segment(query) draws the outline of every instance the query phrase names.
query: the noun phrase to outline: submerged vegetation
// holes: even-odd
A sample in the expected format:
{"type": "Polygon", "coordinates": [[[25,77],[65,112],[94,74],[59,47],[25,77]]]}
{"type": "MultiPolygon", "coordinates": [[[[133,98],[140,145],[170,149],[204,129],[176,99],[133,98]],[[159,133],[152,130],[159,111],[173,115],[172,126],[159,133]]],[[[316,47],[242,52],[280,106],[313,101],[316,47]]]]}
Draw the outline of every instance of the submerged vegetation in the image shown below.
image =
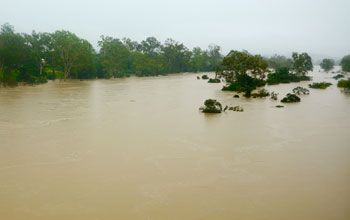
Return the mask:
{"type": "Polygon", "coordinates": [[[259,89],[256,93],[252,93],[251,96],[254,98],[261,98],[270,96],[270,93],[265,89],[259,89]]]}
{"type": "Polygon", "coordinates": [[[289,59],[280,57],[278,60],[280,62],[279,65],[273,64],[275,65],[269,66],[274,69],[275,72],[268,74],[267,84],[272,85],[283,83],[287,83],[305,81],[311,80],[311,78],[305,74],[309,71],[313,71],[313,66],[311,57],[306,53],[299,54],[294,52],[292,55],[292,59],[289,59]]]}
{"type": "Polygon", "coordinates": [[[334,63],[335,63],[333,59],[323,59],[321,63],[320,64],[321,68],[325,71],[327,72],[333,69],[334,67],[334,63]]]}
{"type": "Polygon", "coordinates": [[[297,95],[288,93],[281,101],[281,102],[285,103],[300,102],[300,99],[297,95]]]}
{"type": "Polygon", "coordinates": [[[204,106],[200,108],[201,111],[205,113],[221,113],[222,111],[222,107],[221,103],[213,99],[207,99],[206,101],[205,99],[204,106]]]}
{"type": "Polygon", "coordinates": [[[222,81],[220,79],[214,78],[210,78],[208,81],[208,83],[219,83],[222,81]]]}
{"type": "Polygon", "coordinates": [[[308,76],[302,75],[298,75],[294,73],[290,73],[290,72],[289,68],[285,67],[281,67],[283,68],[278,69],[273,73],[268,74],[268,78],[267,81],[268,85],[274,85],[282,83],[288,83],[295,82],[306,81],[310,80],[310,77],[308,76]]]}
{"type": "Polygon", "coordinates": [[[210,78],[206,75],[202,75],[202,77],[201,78],[205,80],[210,78]]]}
{"type": "Polygon", "coordinates": [[[340,63],[341,66],[343,71],[346,72],[350,72],[350,55],[347,55],[343,57],[340,63]]]}
{"type": "MultiPolygon", "coordinates": [[[[222,91],[230,91],[245,92],[244,96],[248,97],[252,96],[252,91],[259,87],[265,86],[266,82],[271,85],[282,83],[299,82],[303,80],[310,80],[311,78],[306,73],[313,70],[313,66],[311,58],[307,53],[300,53],[302,54],[294,53],[292,55],[292,59],[288,59],[282,56],[275,56],[269,59],[264,59],[259,55],[252,55],[245,51],[241,52],[232,50],[224,59],[216,72],[217,74],[225,79],[227,85],[223,87],[222,91]],[[268,68],[268,63],[272,69],[273,67],[275,72],[267,75],[267,81],[266,78],[266,73],[270,72],[268,68]]],[[[255,93],[253,97],[258,97],[267,96],[270,94],[259,94],[255,93]]]]}
{"type": "Polygon", "coordinates": [[[232,50],[223,60],[220,66],[217,70],[217,74],[225,79],[227,86],[224,86],[222,90],[225,91],[231,91],[244,92],[246,97],[250,97],[252,91],[258,87],[264,86],[265,84],[264,78],[267,71],[268,66],[266,61],[259,55],[252,55],[245,51],[241,52],[232,50]]]}
{"type": "Polygon", "coordinates": [[[344,93],[350,94],[350,78],[347,80],[339,80],[337,84],[337,85],[339,88],[343,88],[344,93]]]}
{"type": "Polygon", "coordinates": [[[308,89],[298,86],[299,87],[297,87],[292,90],[294,94],[299,95],[309,95],[309,93],[310,93],[308,89]]]}
{"type": "Polygon", "coordinates": [[[310,89],[311,88],[316,89],[325,89],[330,86],[332,85],[332,83],[326,82],[315,82],[311,84],[309,84],[310,89]]]}
{"type": "Polygon", "coordinates": [[[331,78],[333,78],[337,80],[341,78],[344,78],[344,75],[342,74],[338,74],[335,76],[331,78]]]}

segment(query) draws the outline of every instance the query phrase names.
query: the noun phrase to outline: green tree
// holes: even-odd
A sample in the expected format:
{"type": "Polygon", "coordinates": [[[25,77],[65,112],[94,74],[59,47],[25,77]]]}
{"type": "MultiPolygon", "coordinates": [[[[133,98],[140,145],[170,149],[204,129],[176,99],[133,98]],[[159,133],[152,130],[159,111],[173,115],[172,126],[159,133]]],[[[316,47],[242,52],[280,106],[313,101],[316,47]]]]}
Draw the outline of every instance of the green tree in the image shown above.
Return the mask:
{"type": "Polygon", "coordinates": [[[192,49],[192,54],[189,65],[190,65],[190,70],[194,72],[204,71],[208,70],[209,64],[209,57],[207,51],[202,51],[202,49],[198,47],[196,47],[192,49]]]}
{"type": "Polygon", "coordinates": [[[250,77],[262,80],[265,78],[265,74],[268,70],[268,66],[266,61],[259,55],[252,55],[246,52],[243,52],[232,50],[223,60],[220,67],[217,72],[220,75],[225,78],[227,83],[231,83],[235,82],[237,78],[241,75],[249,75],[250,77]]]}
{"type": "Polygon", "coordinates": [[[282,68],[286,68],[290,69],[292,64],[292,60],[289,58],[287,58],[284,56],[279,55],[275,54],[275,55],[267,59],[268,64],[270,68],[272,68],[277,71],[278,70],[282,68]]]}
{"type": "Polygon", "coordinates": [[[19,34],[15,33],[14,27],[7,23],[1,26],[0,35],[0,84],[1,82],[5,85],[15,85],[17,80],[16,77],[15,72],[18,71],[23,63],[25,56],[25,48],[24,38],[19,34]]]}
{"type": "Polygon", "coordinates": [[[217,45],[213,44],[211,44],[210,46],[209,44],[209,49],[207,53],[208,55],[208,60],[209,64],[208,70],[211,71],[216,70],[216,69],[220,64],[223,58],[223,55],[220,53],[221,47],[217,45]]]}
{"type": "Polygon", "coordinates": [[[343,57],[340,63],[341,66],[343,71],[348,72],[350,72],[350,55],[347,55],[343,57]]]}
{"type": "Polygon", "coordinates": [[[123,44],[119,39],[115,39],[111,37],[107,37],[101,36],[101,41],[98,42],[99,46],[101,47],[100,51],[100,55],[101,63],[103,67],[106,72],[106,76],[107,78],[112,77],[123,77],[128,68],[130,52],[123,44]]]}
{"type": "Polygon", "coordinates": [[[333,69],[334,67],[334,60],[332,59],[323,59],[321,63],[320,64],[321,68],[325,70],[327,72],[333,69]]]}
{"type": "Polygon", "coordinates": [[[150,57],[154,55],[160,54],[161,50],[161,43],[154,37],[149,37],[145,40],[141,41],[140,46],[142,52],[146,55],[150,57]]]}
{"type": "Polygon", "coordinates": [[[292,70],[298,75],[306,76],[306,73],[313,70],[313,66],[311,57],[306,53],[303,53],[299,54],[295,52],[293,52],[292,56],[293,60],[292,65],[292,70]]]}
{"type": "Polygon", "coordinates": [[[95,65],[94,61],[95,51],[92,45],[86,40],[81,40],[81,45],[78,47],[79,51],[78,50],[79,55],[77,60],[77,64],[72,68],[72,72],[74,72],[74,78],[81,79],[97,78],[96,77],[96,72],[95,65]]]}
{"type": "Polygon", "coordinates": [[[227,86],[224,87],[223,90],[228,90],[241,92],[245,92],[245,97],[250,97],[252,91],[258,87],[265,85],[265,74],[268,70],[268,66],[266,61],[259,55],[252,55],[245,51],[241,52],[233,50],[223,59],[221,64],[216,73],[221,76],[226,80],[227,86]]]}
{"type": "Polygon", "coordinates": [[[183,72],[187,71],[191,57],[191,51],[190,51],[181,43],[177,42],[172,39],[167,39],[162,47],[162,53],[167,73],[176,73],[183,72]]]}
{"type": "Polygon", "coordinates": [[[70,73],[73,67],[77,67],[79,64],[79,60],[81,57],[81,52],[84,51],[84,47],[85,41],[81,39],[74,34],[68,31],[56,31],[53,35],[53,43],[55,52],[58,54],[58,61],[61,66],[62,64],[64,76],[64,80],[66,80],[70,73]]]}

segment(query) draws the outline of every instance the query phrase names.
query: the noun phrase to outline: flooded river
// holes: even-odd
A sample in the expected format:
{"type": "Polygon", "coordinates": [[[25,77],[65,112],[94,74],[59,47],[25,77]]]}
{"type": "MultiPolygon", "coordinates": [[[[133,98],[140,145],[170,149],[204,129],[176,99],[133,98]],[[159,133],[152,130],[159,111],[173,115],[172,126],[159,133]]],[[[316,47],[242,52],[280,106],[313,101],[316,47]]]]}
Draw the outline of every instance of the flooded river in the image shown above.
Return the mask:
{"type": "MultiPolygon", "coordinates": [[[[268,99],[232,99],[234,93],[221,91],[222,84],[211,84],[195,78],[202,74],[177,74],[167,76],[140,78],[134,77],[122,79],[60,82],[52,82],[42,85],[0,89],[0,220],[60,220],[64,219],[85,220],[114,219],[175,220],[214,219],[261,220],[350,220],[350,97],[345,95],[334,85],[324,90],[310,89],[311,95],[301,96],[302,102],[295,104],[285,104],[285,108],[274,108],[281,102],[268,99]],[[215,98],[224,105],[234,106],[241,105],[245,112],[227,112],[210,116],[197,111],[206,98],[215,98]]],[[[270,91],[279,92],[279,99],[298,85],[307,87],[308,82],[267,86],[270,91]]],[[[314,81],[326,80],[335,84],[331,74],[322,73],[316,68],[314,72],[314,81]]]]}

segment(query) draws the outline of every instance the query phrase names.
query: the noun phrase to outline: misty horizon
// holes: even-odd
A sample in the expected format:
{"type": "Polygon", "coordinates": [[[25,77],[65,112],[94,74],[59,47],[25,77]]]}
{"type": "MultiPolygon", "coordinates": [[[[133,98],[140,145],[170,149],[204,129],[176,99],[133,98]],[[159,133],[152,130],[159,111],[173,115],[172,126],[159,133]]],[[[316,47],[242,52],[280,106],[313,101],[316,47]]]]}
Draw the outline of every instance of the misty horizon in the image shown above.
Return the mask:
{"type": "Polygon", "coordinates": [[[350,31],[347,27],[350,16],[346,13],[350,8],[350,2],[345,0],[329,1],[285,1],[281,2],[276,0],[263,1],[253,0],[244,2],[220,0],[215,3],[208,1],[160,1],[154,0],[145,2],[133,0],[128,2],[102,0],[98,2],[92,1],[77,1],[73,2],[63,1],[54,1],[47,3],[41,0],[30,1],[16,0],[12,1],[4,0],[2,4],[3,9],[0,18],[1,24],[8,23],[14,26],[15,30],[20,33],[43,32],[52,32],[58,30],[67,30],[88,41],[98,50],[97,43],[102,35],[121,39],[125,37],[139,42],[151,36],[155,37],[163,43],[167,38],[171,38],[182,43],[190,49],[198,46],[205,49],[211,44],[220,45],[225,56],[230,50],[246,50],[252,53],[267,56],[278,54],[290,57],[292,52],[308,52],[313,58],[320,59],[324,57],[338,59],[350,53],[350,45],[347,41],[350,37],[350,31]]]}

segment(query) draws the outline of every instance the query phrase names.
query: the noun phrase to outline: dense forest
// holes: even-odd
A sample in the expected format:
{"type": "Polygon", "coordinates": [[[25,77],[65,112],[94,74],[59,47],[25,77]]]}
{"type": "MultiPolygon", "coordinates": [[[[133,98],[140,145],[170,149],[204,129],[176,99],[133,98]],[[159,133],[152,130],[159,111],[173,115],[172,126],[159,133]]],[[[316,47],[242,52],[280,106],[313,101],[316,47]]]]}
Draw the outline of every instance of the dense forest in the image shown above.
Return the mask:
{"type": "MultiPolygon", "coordinates": [[[[47,80],[64,79],[90,79],[99,78],[126,77],[131,75],[144,76],[166,75],[171,73],[190,72],[201,72],[216,71],[218,76],[222,75],[231,87],[227,87],[228,90],[244,90],[248,88],[237,88],[237,81],[250,81],[249,92],[257,86],[265,85],[265,83],[272,84],[295,82],[309,79],[305,74],[313,68],[311,57],[306,53],[293,53],[291,58],[277,55],[267,58],[257,55],[253,56],[246,51],[241,52],[231,51],[225,58],[222,54],[220,46],[211,44],[207,50],[196,47],[190,50],[182,43],[168,38],[163,44],[154,37],[149,37],[139,42],[126,38],[120,39],[102,35],[98,44],[99,52],[87,40],[83,39],[68,31],[56,31],[52,33],[38,33],[34,31],[30,34],[16,33],[13,26],[7,23],[1,26],[0,35],[0,86],[14,86],[21,82],[25,84],[35,84],[47,82],[47,80]],[[271,72],[265,79],[265,74],[271,72]],[[250,78],[255,78],[253,84],[250,78]]],[[[334,60],[324,59],[320,66],[327,72],[334,67],[334,60]]],[[[340,64],[344,71],[350,72],[350,55],[343,58],[340,64]]]]}
{"type": "Polygon", "coordinates": [[[139,43],[128,38],[119,39],[107,36],[101,36],[101,40],[97,43],[100,49],[98,53],[89,42],[68,31],[57,31],[53,33],[38,33],[34,31],[30,34],[24,34],[16,33],[13,26],[5,24],[1,26],[0,35],[0,84],[12,86],[20,82],[31,84],[46,82],[49,79],[66,78],[79,79],[106,78],[130,76],[132,74],[140,76],[165,75],[171,73],[188,72],[209,71],[213,71],[221,61],[223,57],[220,51],[220,47],[216,45],[212,45],[206,50],[196,47],[191,51],[183,44],[171,39],[167,39],[163,44],[154,37],[149,37],[139,43]]]}

